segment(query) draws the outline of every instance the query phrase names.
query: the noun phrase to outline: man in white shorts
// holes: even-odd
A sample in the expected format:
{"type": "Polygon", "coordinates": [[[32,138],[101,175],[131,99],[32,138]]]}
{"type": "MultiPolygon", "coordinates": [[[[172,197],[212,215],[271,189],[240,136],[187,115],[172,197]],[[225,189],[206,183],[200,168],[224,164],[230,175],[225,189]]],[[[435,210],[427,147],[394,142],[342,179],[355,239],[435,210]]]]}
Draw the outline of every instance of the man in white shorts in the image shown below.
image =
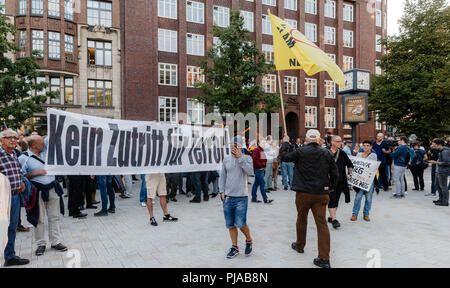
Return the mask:
{"type": "Polygon", "coordinates": [[[173,217],[168,213],[167,206],[167,201],[166,197],[167,195],[165,174],[149,174],[145,176],[147,191],[147,206],[150,216],[150,223],[153,227],[158,225],[154,217],[153,210],[153,200],[157,194],[160,196],[160,204],[164,214],[163,221],[177,221],[178,218],[173,217]]]}

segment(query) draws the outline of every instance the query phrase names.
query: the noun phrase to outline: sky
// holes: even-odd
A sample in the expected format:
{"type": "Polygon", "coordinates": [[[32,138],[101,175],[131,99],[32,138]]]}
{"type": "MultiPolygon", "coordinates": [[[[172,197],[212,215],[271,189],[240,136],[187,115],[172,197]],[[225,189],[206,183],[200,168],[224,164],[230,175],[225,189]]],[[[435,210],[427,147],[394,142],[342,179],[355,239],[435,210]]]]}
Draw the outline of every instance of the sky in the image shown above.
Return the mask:
{"type": "Polygon", "coordinates": [[[405,0],[387,0],[388,18],[388,35],[391,36],[398,34],[399,30],[399,26],[397,22],[402,16],[403,14],[404,4],[405,0]]]}

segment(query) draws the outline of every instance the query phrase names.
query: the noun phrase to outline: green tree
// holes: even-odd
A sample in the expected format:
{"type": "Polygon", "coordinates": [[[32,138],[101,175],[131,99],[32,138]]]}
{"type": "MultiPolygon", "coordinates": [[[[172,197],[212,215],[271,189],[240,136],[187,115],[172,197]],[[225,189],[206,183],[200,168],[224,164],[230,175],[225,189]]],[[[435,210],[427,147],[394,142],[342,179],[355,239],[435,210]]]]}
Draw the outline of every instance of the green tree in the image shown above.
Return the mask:
{"type": "Polygon", "coordinates": [[[230,26],[224,29],[217,27],[213,27],[213,35],[219,38],[219,44],[207,52],[207,56],[201,61],[200,66],[203,69],[206,79],[204,83],[197,83],[196,86],[204,93],[196,99],[210,107],[218,107],[220,113],[242,113],[245,115],[250,112],[257,113],[268,113],[275,112],[280,106],[280,97],[276,94],[265,94],[261,86],[256,81],[260,77],[273,71],[275,65],[266,63],[264,54],[258,50],[256,43],[250,40],[248,32],[244,27],[244,20],[238,11],[232,11],[230,18],[230,26]]]}
{"type": "Polygon", "coordinates": [[[34,80],[38,75],[39,66],[35,61],[35,56],[39,52],[33,51],[32,56],[13,61],[7,54],[14,54],[19,50],[12,40],[12,36],[17,32],[14,26],[6,21],[6,16],[0,13],[0,123],[5,122],[9,128],[18,129],[28,119],[32,117],[34,113],[43,111],[41,104],[45,102],[48,97],[53,97],[55,93],[48,93],[45,95],[36,96],[32,91],[41,91],[47,87],[48,83],[35,84],[34,80]]]}
{"type": "Polygon", "coordinates": [[[379,65],[384,72],[383,76],[374,76],[372,91],[369,101],[371,105],[370,109],[379,112],[380,120],[385,122],[389,125],[397,128],[399,132],[407,135],[414,134],[427,145],[433,137],[441,137],[450,133],[450,15],[450,9],[445,0],[407,0],[404,13],[400,21],[400,32],[398,36],[389,37],[380,41],[387,49],[388,53],[381,60],[379,65]]]}

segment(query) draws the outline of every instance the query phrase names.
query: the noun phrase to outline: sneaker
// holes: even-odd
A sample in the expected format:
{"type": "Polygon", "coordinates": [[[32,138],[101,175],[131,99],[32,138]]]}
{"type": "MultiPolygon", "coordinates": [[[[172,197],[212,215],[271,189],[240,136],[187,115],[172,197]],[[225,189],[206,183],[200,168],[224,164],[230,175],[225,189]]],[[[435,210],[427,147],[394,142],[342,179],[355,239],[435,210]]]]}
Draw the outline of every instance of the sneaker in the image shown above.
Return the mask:
{"type": "Polygon", "coordinates": [[[440,200],[436,200],[432,202],[434,203],[434,204],[442,202],[440,200]]]}
{"type": "Polygon", "coordinates": [[[108,216],[108,212],[102,210],[96,213],[94,213],[94,216],[100,217],[103,216],[108,216]]]}
{"type": "Polygon", "coordinates": [[[329,260],[319,259],[321,258],[317,258],[313,260],[314,265],[315,265],[321,268],[331,268],[329,260]]]}
{"type": "Polygon", "coordinates": [[[108,212],[114,214],[115,213],[115,209],[110,208],[109,210],[108,208],[108,212]]]}
{"type": "Polygon", "coordinates": [[[273,202],[275,200],[271,199],[269,199],[263,202],[266,204],[269,204],[273,202]]]}
{"type": "Polygon", "coordinates": [[[51,247],[51,248],[56,250],[60,252],[64,252],[68,250],[68,248],[60,243],[59,244],[52,246],[51,247]]]}
{"type": "Polygon", "coordinates": [[[36,248],[35,254],[36,256],[40,256],[44,254],[46,249],[46,246],[42,245],[40,246],[38,246],[37,250],[36,248]]]}
{"type": "Polygon", "coordinates": [[[428,196],[435,197],[436,195],[436,193],[427,193],[429,194],[425,194],[425,196],[430,197],[428,196]]]}
{"type": "Polygon", "coordinates": [[[163,217],[163,221],[171,221],[173,222],[178,221],[178,218],[176,218],[172,216],[169,214],[168,214],[163,217]]]}
{"type": "Polygon", "coordinates": [[[170,201],[177,202],[177,199],[174,197],[169,199],[172,200],[170,201]]]}
{"type": "Polygon", "coordinates": [[[150,224],[153,226],[158,226],[158,225],[155,218],[153,217],[151,217],[150,220],[150,224]]]}
{"type": "Polygon", "coordinates": [[[252,250],[252,241],[247,241],[246,239],[246,242],[245,255],[248,256],[251,254],[252,250]]]}
{"type": "Polygon", "coordinates": [[[226,258],[231,259],[235,257],[239,254],[239,249],[238,247],[233,245],[230,249],[230,250],[227,255],[226,258]]]}
{"type": "Polygon", "coordinates": [[[394,195],[394,198],[399,199],[404,198],[406,194],[406,193],[405,191],[405,195],[401,195],[397,194],[394,195]]]}
{"type": "Polygon", "coordinates": [[[332,223],[333,228],[336,229],[340,227],[341,227],[341,225],[338,220],[333,220],[332,223]]]}
{"type": "Polygon", "coordinates": [[[445,207],[450,205],[448,204],[450,203],[447,203],[439,202],[434,204],[437,206],[445,206],[445,207]]]}
{"type": "Polygon", "coordinates": [[[141,204],[141,207],[147,207],[146,203],[144,202],[139,203],[141,204]]]}
{"type": "Polygon", "coordinates": [[[255,203],[260,203],[263,201],[259,200],[253,200],[250,202],[255,203]]]}
{"type": "Polygon", "coordinates": [[[286,187],[285,185],[284,190],[287,191],[288,189],[287,185],[286,187]]]}
{"type": "Polygon", "coordinates": [[[14,266],[18,266],[25,265],[29,264],[31,262],[27,259],[23,259],[17,256],[11,259],[6,260],[4,264],[4,267],[14,266]]]}

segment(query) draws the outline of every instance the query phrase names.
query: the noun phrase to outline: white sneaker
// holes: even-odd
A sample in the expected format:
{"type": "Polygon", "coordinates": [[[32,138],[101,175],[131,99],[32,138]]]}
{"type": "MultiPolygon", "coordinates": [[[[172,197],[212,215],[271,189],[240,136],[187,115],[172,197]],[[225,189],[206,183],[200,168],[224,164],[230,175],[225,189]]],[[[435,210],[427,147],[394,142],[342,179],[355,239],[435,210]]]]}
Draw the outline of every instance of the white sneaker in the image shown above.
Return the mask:
{"type": "Polygon", "coordinates": [[[146,203],[145,202],[141,202],[141,206],[143,207],[147,207],[146,203]]]}

